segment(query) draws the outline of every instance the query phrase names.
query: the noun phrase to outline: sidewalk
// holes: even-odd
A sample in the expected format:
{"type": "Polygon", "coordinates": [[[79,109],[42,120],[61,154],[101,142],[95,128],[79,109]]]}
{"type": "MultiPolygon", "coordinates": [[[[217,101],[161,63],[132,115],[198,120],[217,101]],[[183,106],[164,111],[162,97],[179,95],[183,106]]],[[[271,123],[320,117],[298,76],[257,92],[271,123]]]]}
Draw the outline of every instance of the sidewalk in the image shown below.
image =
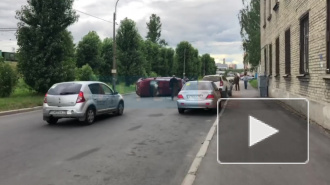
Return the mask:
{"type": "MultiPolygon", "coordinates": [[[[224,165],[217,162],[217,135],[214,135],[207,152],[200,165],[194,183],[196,185],[250,185],[294,184],[305,185],[316,184],[320,185],[330,184],[330,178],[329,174],[330,164],[330,140],[329,136],[322,133],[316,125],[310,125],[310,152],[309,163],[300,165],[294,164],[284,165],[280,164],[274,165],[255,165],[251,164],[247,165],[238,164],[232,165],[228,164],[224,165]]],[[[259,95],[258,91],[249,85],[248,86],[248,90],[244,90],[244,86],[241,81],[241,91],[233,91],[233,98],[255,98],[259,95]]],[[[221,118],[220,123],[226,122],[233,126],[237,121],[241,121],[240,114],[230,114],[230,111],[225,110],[221,118]]],[[[283,117],[287,116],[293,125],[304,120],[284,111],[289,115],[278,116],[270,117],[276,121],[282,121],[283,117]]],[[[231,137],[232,128],[228,127],[227,130],[220,130],[221,134],[226,135],[227,139],[231,137]]],[[[283,111],[279,105],[276,109],[273,105],[274,113],[283,111]]],[[[288,130],[295,128],[290,123],[288,130]]],[[[263,106],[257,103],[253,106],[263,106]]],[[[270,115],[264,115],[269,117],[270,115]]],[[[222,136],[223,139],[226,136],[222,136]]]]}

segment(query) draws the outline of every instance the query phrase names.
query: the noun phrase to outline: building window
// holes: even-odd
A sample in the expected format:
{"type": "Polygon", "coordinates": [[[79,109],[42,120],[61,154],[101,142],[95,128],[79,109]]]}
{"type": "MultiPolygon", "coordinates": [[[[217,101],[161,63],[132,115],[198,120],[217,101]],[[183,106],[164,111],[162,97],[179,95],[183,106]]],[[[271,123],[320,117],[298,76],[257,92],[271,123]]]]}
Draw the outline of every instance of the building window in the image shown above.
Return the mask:
{"type": "Polygon", "coordinates": [[[264,0],[264,4],[263,2],[264,6],[264,16],[263,14],[264,19],[264,23],[263,28],[267,27],[266,26],[266,0],[264,0]]]}
{"type": "Polygon", "coordinates": [[[269,47],[269,75],[272,75],[272,44],[270,44],[269,47]]]}
{"type": "Polygon", "coordinates": [[[264,54],[265,68],[265,76],[267,73],[267,51],[265,46],[264,50],[264,54]]]}
{"type": "Polygon", "coordinates": [[[327,56],[327,67],[326,72],[329,73],[330,73],[330,0],[327,0],[327,54],[326,52],[327,56]]]}
{"type": "Polygon", "coordinates": [[[300,74],[308,74],[309,72],[309,14],[307,14],[301,18],[300,25],[300,74]]]}
{"type": "Polygon", "coordinates": [[[271,11],[272,9],[271,4],[271,0],[267,1],[269,2],[268,8],[268,12],[269,14],[267,20],[270,21],[272,17],[271,11]]]}
{"type": "Polygon", "coordinates": [[[290,75],[291,73],[291,33],[289,28],[285,33],[285,74],[290,75]]]}
{"type": "Polygon", "coordinates": [[[279,36],[276,40],[276,67],[275,65],[276,71],[276,75],[277,77],[280,73],[280,67],[279,63],[280,59],[280,50],[279,46],[280,48],[279,38],[279,36]]]}

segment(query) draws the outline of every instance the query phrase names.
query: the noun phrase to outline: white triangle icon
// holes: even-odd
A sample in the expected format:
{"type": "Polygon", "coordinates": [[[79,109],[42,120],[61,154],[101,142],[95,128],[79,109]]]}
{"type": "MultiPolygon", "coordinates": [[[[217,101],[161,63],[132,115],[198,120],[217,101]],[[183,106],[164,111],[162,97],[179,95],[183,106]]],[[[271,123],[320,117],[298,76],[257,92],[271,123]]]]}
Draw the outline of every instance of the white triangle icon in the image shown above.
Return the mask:
{"type": "Polygon", "coordinates": [[[249,147],[250,147],[256,144],[273,135],[279,132],[280,131],[276,129],[253,117],[254,116],[249,116],[249,147]]]}

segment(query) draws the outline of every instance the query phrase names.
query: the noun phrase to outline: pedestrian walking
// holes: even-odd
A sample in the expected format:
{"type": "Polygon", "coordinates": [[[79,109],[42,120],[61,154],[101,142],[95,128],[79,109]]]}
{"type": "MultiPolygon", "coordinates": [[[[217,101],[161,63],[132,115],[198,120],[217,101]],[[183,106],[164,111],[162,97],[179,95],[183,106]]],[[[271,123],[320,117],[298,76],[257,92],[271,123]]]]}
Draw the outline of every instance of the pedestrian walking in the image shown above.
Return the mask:
{"type": "Polygon", "coordinates": [[[248,78],[247,73],[246,71],[244,74],[243,81],[244,79],[244,86],[246,90],[247,88],[248,78]]]}
{"type": "Polygon", "coordinates": [[[240,79],[238,75],[239,74],[235,74],[234,82],[236,91],[240,91],[240,88],[239,83],[240,79]]]}
{"type": "Polygon", "coordinates": [[[178,81],[175,76],[174,74],[170,80],[169,84],[171,92],[171,97],[172,101],[173,101],[175,94],[176,94],[178,81]]]}

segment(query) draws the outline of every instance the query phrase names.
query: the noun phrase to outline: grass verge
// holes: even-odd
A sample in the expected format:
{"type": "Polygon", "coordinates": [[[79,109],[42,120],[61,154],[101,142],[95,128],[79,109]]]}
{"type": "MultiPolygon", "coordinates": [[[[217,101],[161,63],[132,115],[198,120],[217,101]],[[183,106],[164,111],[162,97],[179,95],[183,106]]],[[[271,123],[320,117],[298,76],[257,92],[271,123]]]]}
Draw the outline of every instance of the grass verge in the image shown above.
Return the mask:
{"type": "MultiPolygon", "coordinates": [[[[2,98],[0,98],[0,111],[6,111],[13,110],[17,109],[30,108],[38,106],[42,106],[43,104],[44,95],[43,94],[39,94],[29,88],[22,79],[19,79],[18,83],[14,91],[10,97],[2,98]]],[[[125,84],[124,83],[116,86],[117,91],[121,94],[123,94],[135,92],[135,85],[125,86],[125,84]]]]}
{"type": "Polygon", "coordinates": [[[249,81],[250,85],[255,88],[257,89],[258,87],[258,83],[257,79],[252,79],[254,80],[249,81]]]}

